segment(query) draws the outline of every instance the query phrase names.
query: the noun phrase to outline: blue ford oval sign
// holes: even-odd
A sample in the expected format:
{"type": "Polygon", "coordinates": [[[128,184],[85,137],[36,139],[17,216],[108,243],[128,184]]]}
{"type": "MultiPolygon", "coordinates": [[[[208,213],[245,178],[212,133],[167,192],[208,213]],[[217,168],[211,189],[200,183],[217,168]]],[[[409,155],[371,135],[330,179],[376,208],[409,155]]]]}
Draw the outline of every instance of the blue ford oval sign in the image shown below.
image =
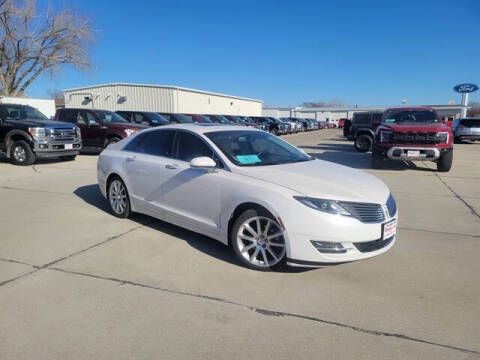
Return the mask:
{"type": "Polygon", "coordinates": [[[470,93],[478,90],[479,88],[479,86],[475,84],[469,83],[463,83],[465,84],[460,84],[455,86],[453,89],[455,92],[462,93],[470,93]]]}

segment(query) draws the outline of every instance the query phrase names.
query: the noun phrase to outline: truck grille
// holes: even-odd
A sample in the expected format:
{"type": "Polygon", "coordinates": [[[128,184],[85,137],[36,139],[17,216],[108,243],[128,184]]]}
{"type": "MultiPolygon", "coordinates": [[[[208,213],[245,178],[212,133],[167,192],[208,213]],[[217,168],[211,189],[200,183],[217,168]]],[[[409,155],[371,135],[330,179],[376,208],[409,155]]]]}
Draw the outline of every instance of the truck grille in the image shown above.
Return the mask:
{"type": "Polygon", "coordinates": [[[389,245],[393,240],[395,236],[391,236],[391,237],[384,240],[382,239],[371,241],[365,242],[353,243],[356,248],[362,253],[375,251],[385,247],[389,245]]]}
{"type": "Polygon", "coordinates": [[[386,204],[388,212],[390,217],[392,217],[396,214],[397,210],[396,202],[395,201],[391,193],[386,204]]]}
{"type": "Polygon", "coordinates": [[[394,143],[401,144],[405,143],[412,144],[438,144],[442,142],[442,139],[437,137],[437,133],[417,132],[403,132],[399,133],[395,132],[392,136],[392,142],[394,143]]]}
{"type": "Polygon", "coordinates": [[[352,216],[365,223],[377,223],[381,222],[385,220],[385,216],[381,205],[377,204],[368,203],[346,202],[338,202],[339,205],[349,212],[352,216]]]}
{"type": "Polygon", "coordinates": [[[50,135],[53,140],[56,141],[62,142],[67,141],[73,141],[77,139],[77,135],[76,130],[75,128],[52,128],[54,129],[50,129],[50,135]]]}

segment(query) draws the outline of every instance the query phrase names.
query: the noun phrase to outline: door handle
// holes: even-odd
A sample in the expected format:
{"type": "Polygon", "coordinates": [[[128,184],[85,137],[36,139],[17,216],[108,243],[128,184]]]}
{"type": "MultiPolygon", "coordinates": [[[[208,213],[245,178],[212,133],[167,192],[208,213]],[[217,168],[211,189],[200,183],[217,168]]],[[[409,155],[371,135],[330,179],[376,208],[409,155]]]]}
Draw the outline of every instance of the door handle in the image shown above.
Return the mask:
{"type": "Polygon", "coordinates": [[[178,165],[174,164],[169,164],[165,165],[165,168],[169,169],[174,170],[178,168],[178,165]]]}
{"type": "Polygon", "coordinates": [[[135,161],[135,157],[131,156],[130,156],[126,158],[126,162],[134,162],[135,161]]]}

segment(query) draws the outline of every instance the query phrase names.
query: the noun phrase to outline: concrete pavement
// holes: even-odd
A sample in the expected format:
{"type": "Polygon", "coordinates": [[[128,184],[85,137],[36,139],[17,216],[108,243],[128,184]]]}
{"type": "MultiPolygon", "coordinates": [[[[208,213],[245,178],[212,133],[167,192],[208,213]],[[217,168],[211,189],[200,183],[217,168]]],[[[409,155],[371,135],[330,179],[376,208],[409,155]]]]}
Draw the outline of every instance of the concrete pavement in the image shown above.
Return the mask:
{"type": "Polygon", "coordinates": [[[351,143],[342,140],[339,130],[326,130],[283,137],[314,156],[365,170],[379,177],[392,189],[400,210],[398,241],[390,252],[369,260],[321,269],[270,273],[256,272],[243,268],[223,245],[211,239],[142,215],[124,221],[111,216],[96,186],[96,156],[79,156],[75,162],[46,162],[25,169],[0,162],[0,312],[0,359],[68,359],[229,358],[277,358],[427,359],[480,358],[480,268],[477,255],[480,251],[480,168],[480,144],[455,144],[454,166],[450,173],[435,173],[431,163],[397,164],[382,170],[369,170],[369,154],[356,153],[351,143]]]}

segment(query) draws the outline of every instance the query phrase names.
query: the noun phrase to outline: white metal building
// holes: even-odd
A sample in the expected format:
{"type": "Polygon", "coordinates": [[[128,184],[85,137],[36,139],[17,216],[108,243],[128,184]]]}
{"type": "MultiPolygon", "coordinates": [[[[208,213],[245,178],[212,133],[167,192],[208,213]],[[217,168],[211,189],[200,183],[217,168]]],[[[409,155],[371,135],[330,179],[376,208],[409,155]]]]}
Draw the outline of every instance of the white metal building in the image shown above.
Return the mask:
{"type": "Polygon", "coordinates": [[[120,110],[131,110],[176,113],[240,115],[247,116],[260,116],[262,112],[262,101],[258,100],[222,94],[187,88],[172,86],[120,83],[105,84],[64,90],[65,108],[91,108],[115,111],[120,110]]]}
{"type": "Polygon", "coordinates": [[[32,106],[49,118],[52,118],[55,114],[56,109],[54,100],[52,99],[26,98],[28,97],[8,97],[0,96],[0,103],[26,105],[32,106]]]}
{"type": "MultiPolygon", "coordinates": [[[[354,112],[375,111],[383,111],[390,107],[402,107],[397,105],[398,106],[382,106],[342,107],[338,108],[332,107],[314,107],[310,108],[306,107],[269,107],[263,108],[262,113],[265,116],[280,117],[287,117],[310,118],[319,121],[326,121],[336,123],[341,119],[352,119],[354,112]]],[[[459,117],[464,106],[460,105],[406,105],[406,107],[430,107],[436,110],[440,117],[445,119],[448,118],[454,119],[459,117]]]]}

